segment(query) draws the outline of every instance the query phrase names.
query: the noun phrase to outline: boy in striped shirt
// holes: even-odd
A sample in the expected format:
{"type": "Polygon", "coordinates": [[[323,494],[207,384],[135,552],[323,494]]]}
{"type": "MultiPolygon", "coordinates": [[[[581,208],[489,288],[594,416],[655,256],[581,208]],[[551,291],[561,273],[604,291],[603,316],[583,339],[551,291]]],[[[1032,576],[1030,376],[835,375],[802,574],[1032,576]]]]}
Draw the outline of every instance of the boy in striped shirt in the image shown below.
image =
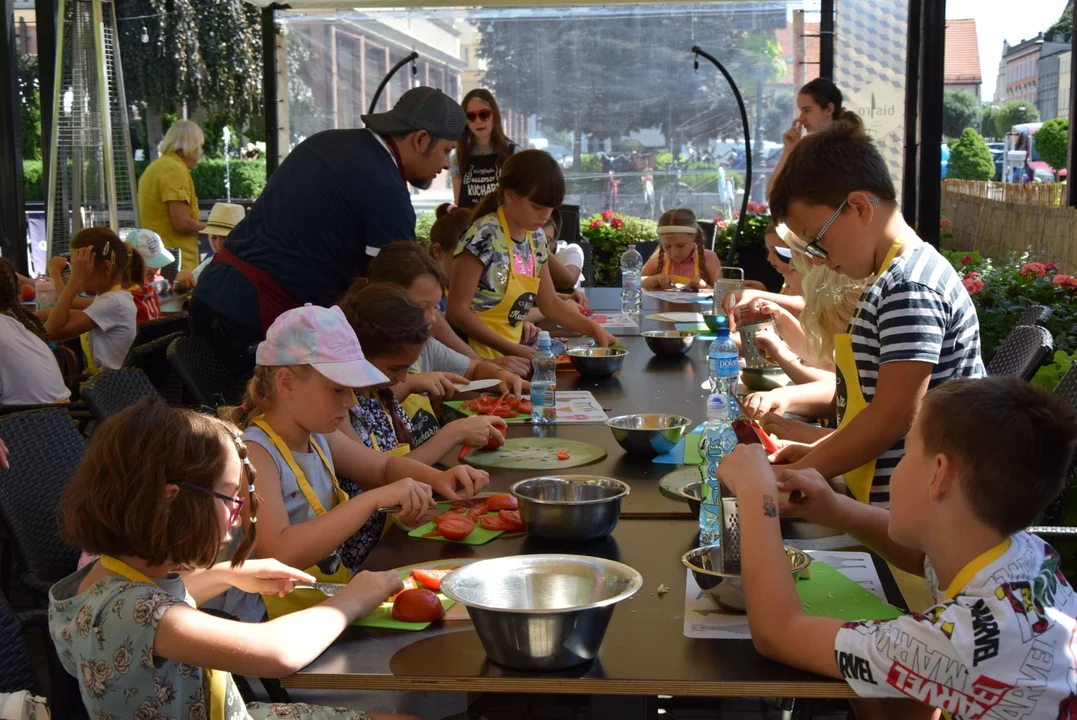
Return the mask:
{"type": "Polygon", "coordinates": [[[812,444],[788,443],[773,459],[796,469],[813,468],[830,479],[841,475],[854,498],[886,507],[889,502],[889,477],[904,453],[904,441],[926,392],[952,378],[984,377],[976,311],[960,277],[935,248],[919,239],[903,219],[885,161],[854,115],[848,112],[826,130],[803,138],[794,148],[769,197],[775,221],[784,221],[798,237],[808,239],[803,251],[817,263],[854,278],[876,277],[862,295],[847,333],[835,338],[836,391],[832,400],[840,422],[837,431],[812,444]]]}

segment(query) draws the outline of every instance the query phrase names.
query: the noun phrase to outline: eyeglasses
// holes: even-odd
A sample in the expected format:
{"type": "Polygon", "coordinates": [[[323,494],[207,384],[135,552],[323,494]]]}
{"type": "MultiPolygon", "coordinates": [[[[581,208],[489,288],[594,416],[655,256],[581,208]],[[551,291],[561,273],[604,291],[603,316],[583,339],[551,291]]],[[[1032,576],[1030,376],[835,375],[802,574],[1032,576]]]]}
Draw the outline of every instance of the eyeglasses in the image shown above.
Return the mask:
{"type": "MultiPolygon", "coordinates": [[[[823,236],[839,217],[844,208],[848,204],[848,200],[843,200],[835,212],[814,238],[804,249],[804,253],[810,257],[816,259],[825,260],[829,258],[829,252],[818,245],[823,236]]],[[[867,198],[871,204],[878,205],[880,201],[876,198],[867,198]]]]}
{"type": "Polygon", "coordinates": [[[177,486],[197,491],[225,501],[232,504],[228,520],[230,524],[234,524],[240,516],[240,512],[244,502],[244,498],[238,496],[234,497],[228,496],[203,487],[184,482],[177,482],[177,486]]]}
{"type": "Polygon", "coordinates": [[[493,114],[492,110],[486,109],[475,112],[466,112],[466,115],[468,122],[474,122],[478,120],[486,121],[492,118],[493,114]]]}

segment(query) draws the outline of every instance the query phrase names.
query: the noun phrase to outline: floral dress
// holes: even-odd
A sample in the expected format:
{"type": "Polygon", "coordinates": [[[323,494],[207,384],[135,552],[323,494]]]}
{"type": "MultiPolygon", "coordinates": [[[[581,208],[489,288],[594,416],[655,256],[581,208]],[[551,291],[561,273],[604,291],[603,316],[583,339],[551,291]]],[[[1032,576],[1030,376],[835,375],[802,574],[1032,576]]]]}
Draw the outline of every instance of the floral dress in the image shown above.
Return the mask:
{"type": "MultiPolygon", "coordinates": [[[[95,565],[89,565],[55,584],[50,592],[49,629],[62,664],[69,673],[80,680],[81,698],[92,720],[116,720],[127,717],[136,720],[211,720],[202,669],[156,656],[153,650],[155,631],[166,610],[181,602],[194,605],[180,577],[174,574],[151,585],[130,581],[117,575],[109,575],[78,594],[78,586],[95,565]]],[[[245,706],[232,677],[227,677],[226,720],[277,718],[370,720],[366,713],[298,704],[272,704],[254,703],[245,706]]]]}

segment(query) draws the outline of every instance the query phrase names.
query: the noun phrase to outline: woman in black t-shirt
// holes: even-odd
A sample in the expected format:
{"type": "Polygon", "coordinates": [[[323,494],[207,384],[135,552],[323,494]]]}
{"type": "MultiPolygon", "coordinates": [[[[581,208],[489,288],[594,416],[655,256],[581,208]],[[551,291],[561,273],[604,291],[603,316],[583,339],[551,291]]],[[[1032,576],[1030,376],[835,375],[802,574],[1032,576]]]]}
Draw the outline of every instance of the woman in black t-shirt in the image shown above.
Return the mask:
{"type": "Polygon", "coordinates": [[[474,208],[484,196],[497,189],[502,167],[505,161],[518,150],[518,146],[506,138],[502,128],[500,111],[493,95],[487,89],[477,88],[468,93],[461,104],[467,116],[467,129],[457,144],[457,148],[450,160],[456,204],[463,208],[474,208]]]}

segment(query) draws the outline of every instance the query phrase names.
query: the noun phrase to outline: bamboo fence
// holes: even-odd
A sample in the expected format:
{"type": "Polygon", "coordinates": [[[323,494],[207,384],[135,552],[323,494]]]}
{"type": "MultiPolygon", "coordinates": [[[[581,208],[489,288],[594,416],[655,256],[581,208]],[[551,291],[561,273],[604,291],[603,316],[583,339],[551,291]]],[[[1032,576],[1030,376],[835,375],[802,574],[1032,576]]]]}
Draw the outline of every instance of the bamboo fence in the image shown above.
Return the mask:
{"type": "Polygon", "coordinates": [[[1065,205],[1065,184],[1025,185],[947,179],[943,183],[943,210],[953,236],[942,243],[947,249],[976,250],[989,257],[999,257],[1011,251],[1023,252],[1029,250],[1047,262],[1057,263],[1061,272],[1077,275],[1077,209],[1065,205]]]}

